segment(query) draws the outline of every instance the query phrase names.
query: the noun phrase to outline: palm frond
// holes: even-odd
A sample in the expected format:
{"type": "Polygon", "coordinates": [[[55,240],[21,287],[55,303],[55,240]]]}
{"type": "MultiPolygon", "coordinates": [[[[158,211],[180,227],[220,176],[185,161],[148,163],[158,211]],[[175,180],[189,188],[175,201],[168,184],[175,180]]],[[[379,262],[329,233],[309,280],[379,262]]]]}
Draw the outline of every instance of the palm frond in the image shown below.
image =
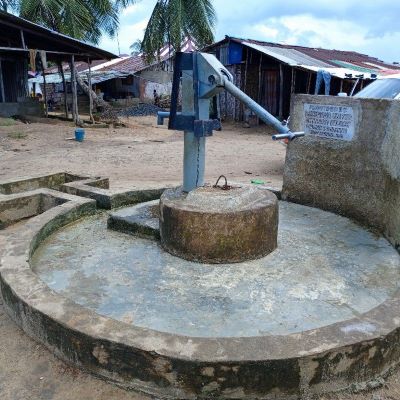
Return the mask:
{"type": "Polygon", "coordinates": [[[200,46],[204,46],[213,42],[214,38],[214,29],[216,22],[216,14],[213,6],[211,0],[159,0],[156,5],[151,16],[145,32],[141,50],[145,53],[148,60],[152,60],[157,57],[157,51],[167,43],[172,49],[179,50],[185,38],[190,37],[200,46]]]}

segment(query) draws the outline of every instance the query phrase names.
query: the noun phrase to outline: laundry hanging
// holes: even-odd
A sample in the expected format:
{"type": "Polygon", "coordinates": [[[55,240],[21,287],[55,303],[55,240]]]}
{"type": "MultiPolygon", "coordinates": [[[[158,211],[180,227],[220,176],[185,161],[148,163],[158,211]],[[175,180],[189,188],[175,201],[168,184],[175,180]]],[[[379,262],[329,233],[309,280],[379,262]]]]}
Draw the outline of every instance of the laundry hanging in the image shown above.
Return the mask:
{"type": "Polygon", "coordinates": [[[315,94],[318,95],[322,84],[322,80],[324,82],[325,94],[325,95],[329,95],[330,93],[331,74],[328,71],[320,69],[322,70],[318,70],[317,75],[315,90],[315,94]]]}

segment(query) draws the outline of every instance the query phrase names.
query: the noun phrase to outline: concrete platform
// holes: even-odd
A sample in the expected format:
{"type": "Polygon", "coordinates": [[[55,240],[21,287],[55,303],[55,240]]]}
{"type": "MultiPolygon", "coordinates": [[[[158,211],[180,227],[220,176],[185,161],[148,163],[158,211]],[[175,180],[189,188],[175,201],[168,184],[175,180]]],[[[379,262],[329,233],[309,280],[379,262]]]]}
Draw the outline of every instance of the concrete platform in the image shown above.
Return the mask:
{"type": "MultiPolygon", "coordinates": [[[[385,239],[359,227],[347,219],[314,209],[286,203],[288,227],[282,226],[282,257],[287,263],[254,266],[244,262],[242,270],[235,265],[236,276],[227,266],[212,266],[187,262],[161,252],[155,241],[138,238],[106,230],[106,214],[82,220],[59,231],[55,231],[81,217],[89,202],[71,197],[69,201],[46,210],[26,221],[19,222],[0,231],[0,285],[6,311],[28,334],[43,343],[62,359],[123,386],[140,390],[158,397],[188,399],[232,398],[260,399],[279,398],[296,399],[305,394],[312,396],[361,384],[387,374],[398,364],[400,357],[399,316],[400,298],[398,288],[399,256],[385,239]],[[46,264],[44,256],[50,251],[63,257],[67,262],[46,264]],[[110,314],[123,306],[127,300],[128,307],[121,316],[110,314]],[[95,263],[91,251],[101,249],[100,255],[95,263]],[[193,278],[184,273],[183,268],[190,268],[193,278]],[[29,264],[33,254],[35,272],[29,264]],[[154,313],[156,307],[164,308],[164,312],[154,313]],[[192,316],[199,319],[191,325],[189,320],[192,316]],[[212,328],[210,334],[200,321],[212,328]],[[299,306],[294,313],[289,304],[299,306]],[[46,273],[52,279],[46,285],[46,273]],[[133,252],[138,259],[132,262],[133,252]]],[[[265,258],[279,258],[279,249],[265,258]]]]}
{"type": "Polygon", "coordinates": [[[247,337],[263,335],[286,335],[318,328],[357,317],[382,303],[393,295],[400,286],[400,257],[385,239],[379,239],[346,219],[320,210],[281,201],[279,240],[279,248],[265,258],[238,264],[215,265],[194,263],[168,254],[154,241],[131,237],[106,230],[105,218],[94,217],[70,226],[49,238],[34,254],[31,265],[34,271],[51,289],[100,314],[144,328],[186,336],[203,337],[247,337]]]}
{"type": "Polygon", "coordinates": [[[151,236],[157,239],[160,239],[159,219],[159,200],[155,200],[143,203],[142,203],[129,207],[127,207],[111,212],[107,222],[107,228],[129,234],[144,236],[151,236]]]}

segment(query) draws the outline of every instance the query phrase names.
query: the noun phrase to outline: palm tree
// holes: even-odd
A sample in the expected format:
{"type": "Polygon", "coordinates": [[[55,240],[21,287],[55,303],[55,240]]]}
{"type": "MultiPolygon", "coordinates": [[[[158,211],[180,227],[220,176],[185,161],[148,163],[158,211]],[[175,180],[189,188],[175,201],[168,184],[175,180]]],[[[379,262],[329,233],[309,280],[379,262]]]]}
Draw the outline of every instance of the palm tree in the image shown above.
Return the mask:
{"type": "Polygon", "coordinates": [[[208,44],[212,43],[214,39],[214,29],[216,22],[216,14],[213,6],[211,0],[158,0],[153,11],[147,26],[142,43],[141,50],[145,53],[149,62],[158,56],[158,51],[167,43],[171,49],[180,49],[181,45],[185,38],[189,37],[193,39],[199,47],[203,47],[208,44]]]}
{"type": "Polygon", "coordinates": [[[27,0],[0,0],[2,3],[9,3],[10,9],[17,12],[22,17],[69,36],[96,44],[98,43],[103,32],[107,33],[110,37],[114,37],[118,29],[120,10],[135,2],[135,0],[27,0]]]}
{"type": "Polygon", "coordinates": [[[141,52],[142,45],[142,41],[139,39],[138,39],[130,46],[131,54],[132,55],[139,55],[141,52]]]}

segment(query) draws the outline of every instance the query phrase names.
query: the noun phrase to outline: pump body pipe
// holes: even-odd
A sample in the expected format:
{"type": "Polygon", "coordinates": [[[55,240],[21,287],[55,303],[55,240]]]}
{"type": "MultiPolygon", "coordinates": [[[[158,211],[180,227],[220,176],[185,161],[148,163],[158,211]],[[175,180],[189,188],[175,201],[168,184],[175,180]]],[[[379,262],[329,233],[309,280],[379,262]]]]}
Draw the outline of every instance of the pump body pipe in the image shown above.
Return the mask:
{"type": "Polygon", "coordinates": [[[290,130],[287,126],[282,124],[279,120],[269,113],[261,106],[238,88],[231,82],[225,78],[224,81],[224,86],[225,90],[231,94],[239,100],[255,113],[262,121],[271,126],[281,134],[286,134],[290,132],[290,130]]]}
{"type": "Polygon", "coordinates": [[[162,125],[165,119],[169,119],[168,129],[184,131],[183,184],[183,192],[189,192],[204,184],[205,158],[205,147],[206,137],[212,136],[213,131],[219,123],[218,119],[210,119],[210,103],[216,95],[225,90],[251,110],[265,123],[273,128],[278,133],[271,138],[275,140],[287,139],[292,140],[297,137],[304,136],[304,132],[291,132],[287,124],[280,121],[233,84],[233,76],[217,58],[210,54],[197,52],[191,53],[183,53],[177,52],[175,60],[173,85],[171,96],[171,112],[161,111],[157,113],[157,124],[162,125]],[[182,112],[177,112],[180,98],[180,90],[182,90],[181,102],[182,106],[182,112]]]}
{"type": "Polygon", "coordinates": [[[298,137],[306,136],[304,132],[291,132],[287,125],[282,124],[281,122],[256,102],[244,93],[238,88],[230,81],[226,77],[224,80],[224,87],[226,91],[227,91],[244,104],[250,109],[264,122],[272,127],[280,133],[272,136],[272,140],[278,140],[287,139],[292,140],[298,137]]]}

